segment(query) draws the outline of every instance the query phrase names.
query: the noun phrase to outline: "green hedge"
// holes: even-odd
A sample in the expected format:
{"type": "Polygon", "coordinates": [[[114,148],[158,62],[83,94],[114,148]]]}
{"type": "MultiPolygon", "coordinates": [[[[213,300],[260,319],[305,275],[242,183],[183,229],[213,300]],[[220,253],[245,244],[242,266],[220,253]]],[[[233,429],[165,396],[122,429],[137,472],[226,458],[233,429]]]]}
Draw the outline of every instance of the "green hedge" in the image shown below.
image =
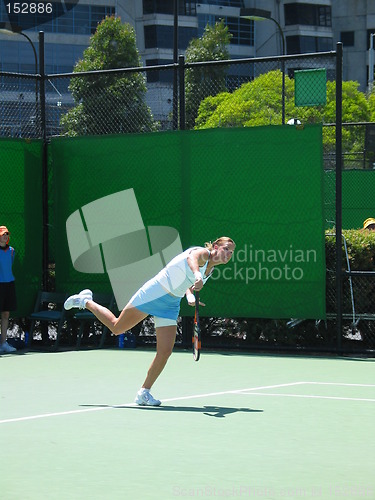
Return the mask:
{"type": "MultiPolygon", "coordinates": [[[[342,233],[345,239],[349,260],[351,270],[371,271],[375,270],[375,231],[371,231],[360,229],[351,229],[349,230],[343,230],[342,233]]],[[[327,269],[335,269],[335,262],[336,240],[335,236],[331,236],[335,232],[334,228],[326,231],[326,265],[327,269]]],[[[344,253],[343,257],[344,259],[343,268],[346,269],[346,254],[344,253]]],[[[343,249],[345,252],[344,244],[343,242],[343,249]]]]}

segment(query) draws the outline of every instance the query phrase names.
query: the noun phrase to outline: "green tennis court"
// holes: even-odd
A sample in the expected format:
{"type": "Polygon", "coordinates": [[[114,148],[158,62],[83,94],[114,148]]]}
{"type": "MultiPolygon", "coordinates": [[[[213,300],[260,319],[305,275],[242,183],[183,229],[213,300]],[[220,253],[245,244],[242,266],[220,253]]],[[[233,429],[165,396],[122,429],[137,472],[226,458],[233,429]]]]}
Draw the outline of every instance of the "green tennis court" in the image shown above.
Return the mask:
{"type": "Polygon", "coordinates": [[[133,351],[113,350],[7,355],[0,357],[0,450],[1,464],[0,487],[2,500],[61,499],[188,498],[225,497],[278,499],[283,498],[375,498],[375,442],[374,438],[375,404],[374,359],[337,359],[251,355],[203,352],[200,363],[194,363],[191,352],[175,352],[152,392],[164,402],[160,408],[134,407],[133,400],[155,352],[137,349],[133,351]]]}

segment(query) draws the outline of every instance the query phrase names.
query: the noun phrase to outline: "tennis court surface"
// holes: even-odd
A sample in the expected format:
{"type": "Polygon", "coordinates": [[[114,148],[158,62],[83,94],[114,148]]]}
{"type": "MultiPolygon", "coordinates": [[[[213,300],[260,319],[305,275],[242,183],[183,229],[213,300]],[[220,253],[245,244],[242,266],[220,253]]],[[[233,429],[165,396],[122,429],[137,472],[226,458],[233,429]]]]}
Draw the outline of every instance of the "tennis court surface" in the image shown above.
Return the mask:
{"type": "Polygon", "coordinates": [[[175,351],[152,393],[164,402],[160,408],[136,407],[133,400],[154,355],[154,351],[138,350],[112,350],[4,355],[0,357],[0,456],[1,460],[0,493],[2,500],[106,499],[241,498],[321,498],[325,499],[360,498],[375,499],[375,360],[251,355],[203,352],[200,362],[194,363],[191,352],[175,351]]]}

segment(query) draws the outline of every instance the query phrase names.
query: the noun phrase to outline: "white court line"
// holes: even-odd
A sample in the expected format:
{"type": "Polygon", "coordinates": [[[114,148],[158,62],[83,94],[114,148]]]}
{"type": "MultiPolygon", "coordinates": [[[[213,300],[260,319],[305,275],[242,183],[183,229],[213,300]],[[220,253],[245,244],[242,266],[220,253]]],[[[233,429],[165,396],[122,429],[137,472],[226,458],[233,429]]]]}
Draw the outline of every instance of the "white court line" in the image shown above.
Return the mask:
{"type": "MultiPolygon", "coordinates": [[[[136,403],[126,403],[121,405],[105,406],[101,406],[89,408],[52,413],[48,413],[36,415],[12,418],[0,420],[0,424],[25,421],[38,419],[59,416],[70,415],[112,409],[124,406],[136,406],[136,403]]],[[[228,394],[233,394],[240,393],[244,391],[252,391],[268,389],[274,389],[276,388],[290,386],[303,384],[305,382],[292,382],[294,383],[281,384],[235,390],[193,395],[175,398],[163,399],[163,402],[181,401],[184,400],[201,398],[206,397],[218,396],[228,394]]]]}
{"type": "MultiPolygon", "coordinates": [[[[218,396],[229,394],[250,394],[266,396],[298,397],[303,398],[330,399],[357,401],[375,401],[374,399],[335,397],[325,396],[303,395],[289,394],[265,393],[253,392],[255,391],[300,385],[312,384],[321,385],[353,386],[368,387],[375,387],[375,385],[361,384],[357,384],[314,382],[299,381],[301,382],[296,382],[258,387],[225,391],[201,394],[165,399],[163,399],[163,403],[218,396]]],[[[48,413],[0,420],[0,424],[25,421],[51,417],[78,414],[90,412],[107,410],[127,406],[131,407],[138,406],[134,403],[126,403],[120,405],[102,406],[52,413],[48,413]]]]}
{"type": "Polygon", "coordinates": [[[357,398],[341,397],[329,396],[307,395],[290,394],[280,393],[266,393],[251,392],[247,393],[244,394],[247,394],[263,396],[284,397],[305,398],[325,399],[336,400],[359,401],[375,402],[375,399],[363,398],[357,398]]]}
{"type": "Polygon", "coordinates": [[[305,382],[305,384],[327,385],[341,386],[345,386],[362,387],[375,387],[375,384],[359,384],[347,383],[327,382],[313,382],[309,381],[311,382],[305,382]]]}
{"type": "Polygon", "coordinates": [[[250,391],[260,390],[267,389],[272,389],[282,387],[292,386],[297,385],[303,384],[306,382],[294,382],[292,383],[280,384],[255,388],[242,389],[220,392],[214,393],[210,393],[197,395],[181,397],[167,399],[163,399],[163,402],[170,402],[182,400],[193,399],[198,398],[209,397],[219,395],[232,394],[236,394],[241,393],[245,391],[249,392],[250,391]]]}
{"type": "MultiPolygon", "coordinates": [[[[375,402],[375,399],[367,398],[361,398],[341,397],[329,396],[307,395],[290,394],[280,393],[257,393],[252,391],[250,392],[245,392],[245,394],[250,394],[263,396],[284,397],[307,398],[324,399],[339,400],[356,401],[360,401],[375,402]]],[[[338,386],[353,387],[367,387],[371,388],[375,387],[375,384],[360,384],[350,383],[328,382],[320,382],[306,381],[299,384],[322,385],[338,386]]]]}

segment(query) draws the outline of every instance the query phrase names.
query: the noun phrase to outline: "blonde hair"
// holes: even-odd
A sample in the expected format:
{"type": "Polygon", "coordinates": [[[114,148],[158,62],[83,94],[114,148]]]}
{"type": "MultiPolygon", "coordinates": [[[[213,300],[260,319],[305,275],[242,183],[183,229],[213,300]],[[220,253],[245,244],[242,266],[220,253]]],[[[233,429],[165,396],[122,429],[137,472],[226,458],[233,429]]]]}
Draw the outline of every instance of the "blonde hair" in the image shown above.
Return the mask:
{"type": "Polygon", "coordinates": [[[213,248],[216,244],[220,246],[226,243],[231,243],[235,246],[235,242],[231,238],[223,236],[216,239],[215,241],[211,242],[206,242],[205,244],[205,248],[206,248],[210,251],[212,251],[213,248]]]}

